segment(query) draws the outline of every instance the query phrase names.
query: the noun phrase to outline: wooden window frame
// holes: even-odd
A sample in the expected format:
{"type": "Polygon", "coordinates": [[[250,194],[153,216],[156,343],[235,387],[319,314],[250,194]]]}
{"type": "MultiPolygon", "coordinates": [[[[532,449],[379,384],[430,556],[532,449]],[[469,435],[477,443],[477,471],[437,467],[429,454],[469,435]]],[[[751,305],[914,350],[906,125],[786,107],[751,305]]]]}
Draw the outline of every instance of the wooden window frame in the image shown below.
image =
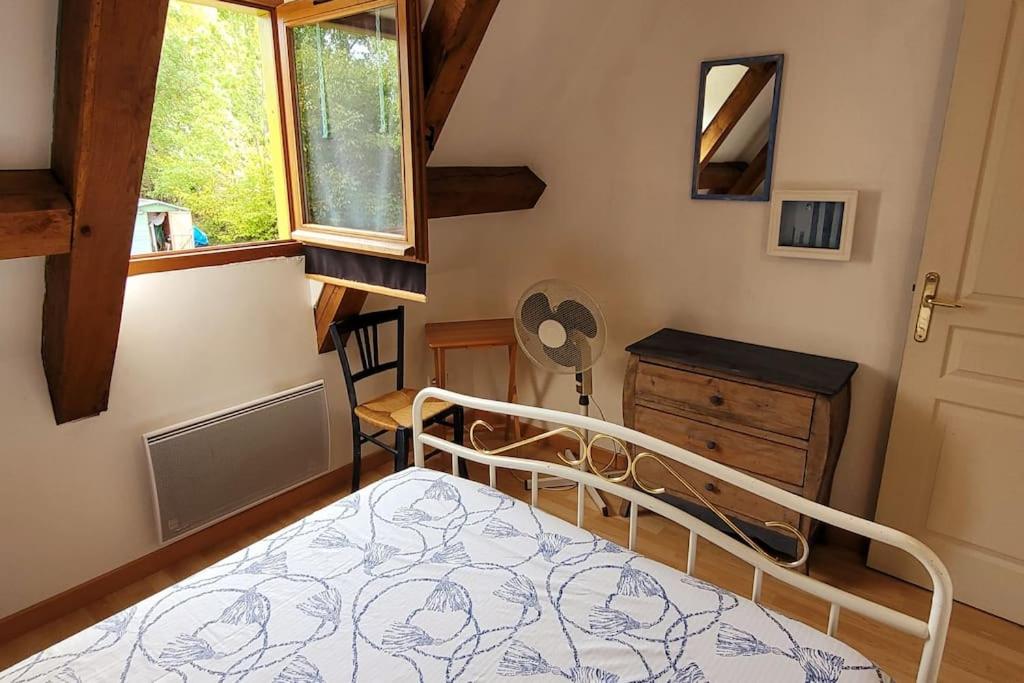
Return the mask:
{"type": "Polygon", "coordinates": [[[423,78],[420,49],[420,0],[328,0],[317,3],[313,0],[294,0],[278,8],[279,81],[286,98],[283,112],[294,239],[305,244],[407,260],[426,262],[428,257],[426,192],[426,171],[427,142],[423,126],[423,78]],[[351,228],[316,225],[306,221],[302,167],[298,125],[298,104],[296,95],[293,51],[289,29],[368,11],[387,6],[396,6],[396,37],[399,61],[399,78],[402,118],[402,176],[405,211],[405,233],[400,238],[351,228]]]}
{"type": "MultiPolygon", "coordinates": [[[[273,240],[201,247],[193,249],[133,255],[129,261],[128,276],[245,262],[269,258],[298,256],[303,253],[302,244],[292,239],[273,240]]],[[[276,91],[278,122],[272,122],[270,134],[272,149],[280,149],[281,156],[276,162],[281,166],[280,175],[284,184],[283,191],[278,192],[278,215],[287,219],[285,226],[289,235],[294,227],[290,220],[293,215],[287,144],[285,144],[285,114],[287,102],[279,70],[282,56],[280,39],[278,9],[285,0],[184,0],[196,4],[213,6],[224,5],[233,5],[243,9],[261,10],[267,13],[266,18],[273,49],[271,74],[276,91]]]]}

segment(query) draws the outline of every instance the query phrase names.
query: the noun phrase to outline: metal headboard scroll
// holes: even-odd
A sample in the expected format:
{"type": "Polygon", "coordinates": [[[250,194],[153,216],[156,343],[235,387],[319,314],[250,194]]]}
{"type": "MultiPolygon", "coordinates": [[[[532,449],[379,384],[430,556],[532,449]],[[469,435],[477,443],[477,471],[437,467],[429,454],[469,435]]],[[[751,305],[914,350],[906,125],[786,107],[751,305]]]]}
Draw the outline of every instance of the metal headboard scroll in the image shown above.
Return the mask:
{"type": "Polygon", "coordinates": [[[579,444],[579,458],[569,458],[556,450],[557,457],[568,466],[579,467],[585,464],[590,471],[611,483],[629,485],[630,481],[638,488],[651,495],[662,495],[666,492],[665,488],[651,485],[638,474],[637,468],[641,462],[648,460],[657,464],[725,524],[737,536],[753,550],[776,565],[786,568],[797,568],[805,563],[809,554],[809,545],[805,536],[791,524],[780,521],[763,521],[764,527],[780,530],[791,536],[799,543],[800,551],[795,560],[782,559],[767,552],[694,486],[658,456],[649,452],[642,452],[632,455],[626,444],[616,437],[604,434],[596,434],[588,439],[579,431],[570,427],[561,427],[493,449],[486,448],[477,438],[476,431],[479,426],[493,432],[493,427],[484,420],[475,420],[470,428],[470,441],[474,449],[485,455],[498,455],[560,435],[568,435],[576,438],[579,444]],[[608,463],[601,465],[595,462],[593,455],[595,444],[604,440],[610,442],[625,454],[627,464],[625,470],[616,472],[611,469],[615,461],[614,454],[608,463]]]}

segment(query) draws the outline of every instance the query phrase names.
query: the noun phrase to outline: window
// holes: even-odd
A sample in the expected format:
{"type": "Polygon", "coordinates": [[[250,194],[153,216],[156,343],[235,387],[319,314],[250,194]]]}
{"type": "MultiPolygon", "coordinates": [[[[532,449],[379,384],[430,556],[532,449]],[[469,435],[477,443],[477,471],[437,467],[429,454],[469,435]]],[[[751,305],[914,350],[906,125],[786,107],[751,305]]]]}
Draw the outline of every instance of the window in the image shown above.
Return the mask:
{"type": "Polygon", "coordinates": [[[419,66],[410,67],[410,58],[418,55],[418,22],[412,22],[413,31],[406,30],[408,9],[419,4],[401,0],[394,2],[355,2],[341,0],[315,5],[299,2],[279,10],[286,26],[287,58],[294,119],[288,123],[295,231],[295,239],[318,245],[425,259],[425,211],[415,203],[423,196],[424,136],[420,133],[421,97],[411,97],[422,88],[419,66]]]}
{"type": "Polygon", "coordinates": [[[425,137],[420,133],[422,76],[418,64],[418,24],[406,32],[407,11],[418,12],[418,0],[357,0],[297,1],[278,6],[273,0],[170,0],[141,192],[133,236],[131,274],[301,252],[300,243],[426,261],[424,195],[425,137]]]}
{"type": "Polygon", "coordinates": [[[272,24],[270,12],[221,2],[170,0],[139,205],[132,239],[132,255],[144,259],[172,252],[188,252],[207,247],[218,248],[291,239],[272,24]]]}

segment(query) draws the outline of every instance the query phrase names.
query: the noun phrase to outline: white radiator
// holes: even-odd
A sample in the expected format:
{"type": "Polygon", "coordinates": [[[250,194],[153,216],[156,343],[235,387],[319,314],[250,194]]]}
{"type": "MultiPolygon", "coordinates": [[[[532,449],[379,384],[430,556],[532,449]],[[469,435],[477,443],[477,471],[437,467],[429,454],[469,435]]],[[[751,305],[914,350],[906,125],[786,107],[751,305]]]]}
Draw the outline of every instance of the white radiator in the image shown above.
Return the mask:
{"type": "Polygon", "coordinates": [[[191,533],[329,471],[329,422],[324,384],[322,380],[151,433],[143,436],[149,463],[160,539],[165,543],[191,533]]]}

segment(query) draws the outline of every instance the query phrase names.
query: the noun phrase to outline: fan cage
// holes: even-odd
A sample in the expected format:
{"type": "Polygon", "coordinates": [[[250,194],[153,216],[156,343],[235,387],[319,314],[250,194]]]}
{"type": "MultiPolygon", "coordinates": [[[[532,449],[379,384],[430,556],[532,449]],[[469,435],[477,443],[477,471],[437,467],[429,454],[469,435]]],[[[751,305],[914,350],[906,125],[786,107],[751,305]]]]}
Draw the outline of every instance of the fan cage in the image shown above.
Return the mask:
{"type": "Polygon", "coordinates": [[[545,280],[532,286],[522,295],[516,309],[515,332],[521,348],[530,360],[547,371],[565,374],[586,372],[594,365],[603,351],[606,338],[606,325],[599,306],[587,292],[579,287],[560,280],[545,280]],[[560,324],[565,333],[564,343],[559,347],[548,346],[541,339],[540,331],[542,324],[550,320],[560,324]]]}

